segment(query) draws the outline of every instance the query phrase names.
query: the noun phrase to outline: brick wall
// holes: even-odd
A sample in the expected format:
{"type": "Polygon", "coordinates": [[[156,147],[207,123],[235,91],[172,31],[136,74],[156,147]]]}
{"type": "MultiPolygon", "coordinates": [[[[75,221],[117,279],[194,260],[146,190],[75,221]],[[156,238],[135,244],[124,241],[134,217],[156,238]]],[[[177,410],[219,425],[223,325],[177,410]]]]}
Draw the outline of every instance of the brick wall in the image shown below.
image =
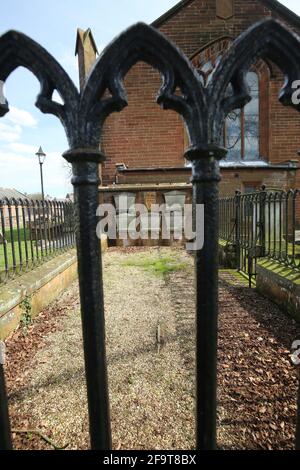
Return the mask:
{"type": "Polygon", "coordinates": [[[161,79],[159,73],[146,64],[138,63],[128,73],[125,82],[129,106],[120,113],[114,113],[105,121],[102,143],[102,149],[107,158],[102,172],[103,184],[111,183],[114,179],[116,163],[125,163],[130,167],[180,166],[183,162],[182,158],[184,147],[184,135],[182,121],[178,114],[172,111],[163,111],[156,103],[155,98],[161,85],[161,79]]]}
{"type": "Polygon", "coordinates": [[[295,187],[296,181],[296,172],[292,170],[279,169],[273,170],[275,169],[269,170],[264,168],[258,169],[243,169],[235,170],[226,168],[222,170],[222,179],[220,183],[220,194],[224,197],[233,195],[237,189],[242,192],[247,188],[251,188],[254,190],[258,189],[263,185],[271,189],[280,189],[287,190],[292,187],[295,187]]]}
{"type": "MultiPolygon", "coordinates": [[[[112,114],[105,123],[102,149],[108,158],[102,171],[103,184],[113,183],[115,176],[115,164],[124,162],[129,167],[171,167],[183,165],[183,153],[186,146],[182,120],[173,112],[161,110],[155,103],[155,97],[160,86],[160,79],[158,73],[145,64],[137,63],[125,77],[125,85],[128,95],[129,106],[119,114],[112,114]]],[[[272,16],[283,21],[276,13],[267,8],[258,0],[234,0],[234,15],[227,20],[216,17],[216,0],[194,0],[162,24],[155,24],[166,36],[174,42],[190,57],[202,48],[221,38],[235,38],[251,25],[265,17],[272,16]]],[[[258,65],[260,80],[260,154],[274,164],[297,158],[296,152],[300,146],[298,131],[300,124],[300,116],[292,109],[283,107],[278,101],[278,94],[284,80],[282,75],[274,66],[258,65]]],[[[262,176],[251,169],[249,176],[253,181],[260,181],[262,176]]],[[[270,175],[266,180],[277,181],[277,175],[270,175]]],[[[281,184],[287,185],[291,181],[286,177],[285,181],[281,180],[281,184]]],[[[296,183],[300,188],[300,171],[296,183]]],[[[248,176],[243,170],[239,178],[248,176]]],[[[229,175],[223,175],[228,179],[229,175]]]]}
{"type": "Polygon", "coordinates": [[[269,121],[270,143],[270,159],[275,163],[297,158],[297,152],[300,147],[300,141],[298,133],[300,126],[300,114],[295,110],[289,107],[282,106],[278,99],[279,92],[283,84],[282,77],[277,73],[274,78],[271,79],[269,85],[269,121]]]}
{"type": "MultiPolygon", "coordinates": [[[[236,169],[230,168],[222,168],[222,179],[220,185],[220,191],[223,196],[229,196],[235,193],[236,190],[243,192],[245,188],[260,189],[264,184],[267,188],[274,189],[280,189],[287,190],[295,186],[296,182],[296,171],[292,168],[284,168],[280,167],[270,170],[267,168],[240,168],[236,169]]],[[[154,184],[163,184],[169,181],[173,183],[190,183],[191,171],[189,168],[175,169],[171,168],[152,171],[131,170],[117,172],[117,185],[129,185],[154,184]]]]}

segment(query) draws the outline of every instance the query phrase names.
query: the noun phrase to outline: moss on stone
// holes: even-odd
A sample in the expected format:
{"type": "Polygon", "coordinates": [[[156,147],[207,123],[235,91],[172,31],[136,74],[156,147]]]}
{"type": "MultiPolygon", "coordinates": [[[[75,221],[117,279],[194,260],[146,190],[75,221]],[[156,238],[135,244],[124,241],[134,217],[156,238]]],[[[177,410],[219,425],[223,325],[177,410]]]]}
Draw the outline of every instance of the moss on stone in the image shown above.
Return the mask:
{"type": "Polygon", "coordinates": [[[276,261],[268,259],[264,258],[266,259],[258,260],[258,265],[284,278],[294,283],[295,284],[300,285],[300,270],[295,269],[285,266],[282,264],[276,261]]]}

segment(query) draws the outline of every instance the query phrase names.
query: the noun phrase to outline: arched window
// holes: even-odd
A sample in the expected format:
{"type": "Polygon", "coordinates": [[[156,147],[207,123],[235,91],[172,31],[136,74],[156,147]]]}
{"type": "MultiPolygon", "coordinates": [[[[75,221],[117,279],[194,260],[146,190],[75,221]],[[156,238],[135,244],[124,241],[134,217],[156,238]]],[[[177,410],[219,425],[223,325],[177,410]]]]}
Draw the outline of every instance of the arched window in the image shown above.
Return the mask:
{"type": "Polygon", "coordinates": [[[228,115],[224,130],[224,146],[228,149],[227,160],[232,161],[254,161],[260,159],[259,144],[259,78],[257,73],[253,71],[248,72],[246,77],[252,99],[244,108],[235,110],[228,115]]]}
{"type": "MultiPolygon", "coordinates": [[[[233,162],[248,162],[260,160],[266,160],[268,157],[268,127],[266,123],[268,122],[268,98],[265,94],[265,85],[260,91],[260,82],[263,83],[268,79],[266,64],[259,60],[255,65],[255,70],[249,71],[246,76],[252,99],[244,108],[232,111],[227,117],[224,129],[224,147],[228,149],[226,160],[233,162]],[[260,104],[260,94],[262,99],[260,104]]],[[[232,43],[232,39],[228,37],[224,37],[218,39],[210,44],[199,50],[191,59],[201,78],[203,85],[207,86],[213,77],[215,70],[225,51],[229,49],[232,43]]],[[[232,88],[229,84],[227,91],[229,96],[232,92],[232,88]]]]}

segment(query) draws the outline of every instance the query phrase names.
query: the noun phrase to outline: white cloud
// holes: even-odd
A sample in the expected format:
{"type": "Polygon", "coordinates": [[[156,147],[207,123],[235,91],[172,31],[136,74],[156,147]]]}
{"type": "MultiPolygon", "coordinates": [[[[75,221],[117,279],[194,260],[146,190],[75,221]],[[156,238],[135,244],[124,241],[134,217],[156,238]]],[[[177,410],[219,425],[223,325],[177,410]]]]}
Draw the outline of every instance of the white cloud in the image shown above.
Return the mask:
{"type": "MultiPolygon", "coordinates": [[[[37,158],[35,155],[38,150],[38,146],[25,143],[21,140],[33,139],[32,134],[32,129],[37,125],[37,121],[31,113],[21,109],[12,106],[10,111],[0,122],[0,186],[16,188],[22,192],[33,193],[40,191],[40,172],[37,158]]],[[[64,197],[70,190],[70,178],[68,178],[67,171],[63,166],[64,161],[61,155],[57,152],[48,152],[43,168],[44,172],[45,193],[58,197],[64,197]]]]}
{"type": "Polygon", "coordinates": [[[101,54],[105,48],[107,46],[104,44],[101,44],[97,45],[97,48],[98,50],[100,56],[101,54]]]}
{"type": "Polygon", "coordinates": [[[6,104],[6,101],[3,90],[4,88],[4,83],[1,79],[0,81],[0,104],[6,104]]]}
{"type": "MultiPolygon", "coordinates": [[[[27,111],[11,106],[10,111],[4,118],[0,119],[0,143],[8,142],[11,143],[15,143],[19,141],[21,137],[22,133],[23,127],[32,128],[37,125],[37,120],[27,111]]],[[[23,151],[20,147],[15,151],[23,151]]],[[[10,148],[13,149],[13,147],[10,148]]]]}
{"type": "Polygon", "coordinates": [[[68,50],[66,50],[61,57],[59,61],[62,67],[68,72],[77,72],[78,70],[78,63],[77,58],[74,53],[72,53],[68,50]]]}
{"type": "Polygon", "coordinates": [[[6,145],[7,148],[12,151],[16,153],[35,155],[38,150],[38,148],[37,146],[29,145],[18,142],[14,142],[6,145]]]}
{"type": "Polygon", "coordinates": [[[22,129],[20,125],[14,124],[16,125],[7,124],[4,122],[0,122],[0,142],[14,142],[19,141],[22,133],[22,129]]]}
{"type": "MultiPolygon", "coordinates": [[[[13,145],[9,150],[0,148],[0,164],[1,186],[15,188],[22,192],[33,193],[40,191],[40,179],[39,166],[33,152],[29,157],[29,150],[36,150],[36,147],[20,143],[18,146],[13,145]],[[13,147],[16,151],[17,148],[26,150],[21,152],[13,151],[13,147]]],[[[71,191],[70,178],[68,177],[67,170],[64,166],[64,161],[62,155],[56,152],[48,152],[43,168],[45,193],[61,198],[71,191]]]]}
{"type": "Polygon", "coordinates": [[[79,79],[78,64],[78,58],[72,53],[68,50],[66,50],[58,60],[58,61],[73,81],[76,85],[77,84],[79,79]]]}
{"type": "Polygon", "coordinates": [[[10,112],[6,115],[6,119],[13,123],[14,124],[19,125],[25,127],[34,127],[37,125],[37,121],[32,115],[32,114],[27,111],[11,106],[10,108],[10,112]]]}

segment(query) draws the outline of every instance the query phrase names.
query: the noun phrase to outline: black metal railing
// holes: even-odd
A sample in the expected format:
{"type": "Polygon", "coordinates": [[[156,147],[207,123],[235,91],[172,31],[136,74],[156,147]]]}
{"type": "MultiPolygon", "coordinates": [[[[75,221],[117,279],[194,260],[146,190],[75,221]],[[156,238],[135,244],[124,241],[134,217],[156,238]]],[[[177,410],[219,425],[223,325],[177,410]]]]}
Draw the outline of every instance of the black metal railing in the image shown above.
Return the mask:
{"type": "Polygon", "coordinates": [[[235,196],[220,199],[219,204],[220,227],[219,236],[229,246],[233,247],[236,257],[236,268],[247,274],[251,285],[251,280],[256,274],[256,267],[257,259],[262,257],[271,259],[293,269],[300,270],[300,189],[286,191],[280,190],[267,190],[263,188],[255,193],[242,194],[237,192],[235,196]]]}
{"type": "Polygon", "coordinates": [[[47,200],[41,201],[37,201],[26,199],[5,199],[0,200],[0,282],[3,282],[19,273],[26,271],[55,255],[74,246],[75,242],[74,211],[74,206],[72,202],[68,201],[47,200]]]}

